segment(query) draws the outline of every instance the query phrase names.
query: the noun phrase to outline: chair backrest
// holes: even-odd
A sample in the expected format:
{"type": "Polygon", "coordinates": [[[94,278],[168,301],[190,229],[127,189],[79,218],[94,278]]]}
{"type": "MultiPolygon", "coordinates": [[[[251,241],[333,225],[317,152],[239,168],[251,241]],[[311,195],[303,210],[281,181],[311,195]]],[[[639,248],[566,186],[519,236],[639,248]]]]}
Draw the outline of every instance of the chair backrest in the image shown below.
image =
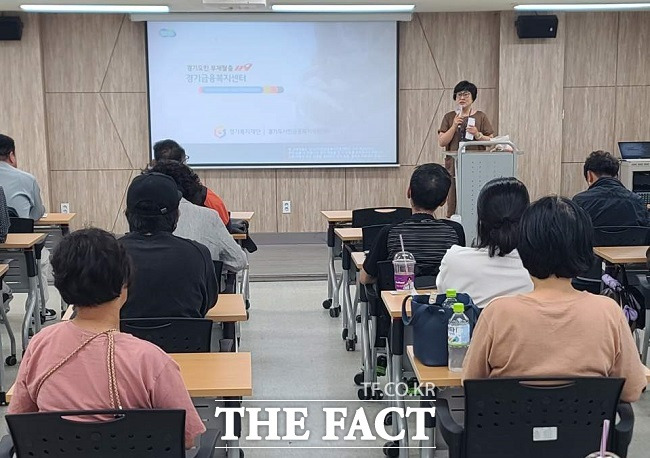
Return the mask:
{"type": "Polygon", "coordinates": [[[614,426],[617,407],[624,380],[620,378],[590,377],[555,377],[546,379],[534,378],[510,378],[464,381],[465,397],[465,432],[463,440],[467,458],[546,458],[551,456],[574,457],[585,457],[599,448],[603,419],[609,419],[614,426]]]}
{"type": "Polygon", "coordinates": [[[9,233],[34,233],[34,219],[25,218],[11,217],[10,220],[9,233]]]}
{"type": "Polygon", "coordinates": [[[186,353],[211,352],[211,342],[212,320],[200,318],[132,318],[120,320],[121,331],[135,336],[141,339],[154,343],[167,353],[186,353]]]}
{"type": "Polygon", "coordinates": [[[637,226],[603,226],[594,228],[594,246],[637,246],[650,244],[650,228],[637,226]]]}
{"type": "Polygon", "coordinates": [[[362,227],[363,246],[363,250],[367,251],[371,249],[379,233],[387,224],[376,224],[378,225],[366,226],[362,227]]]}
{"type": "Polygon", "coordinates": [[[215,272],[217,279],[220,279],[223,271],[223,262],[221,261],[214,261],[213,259],[213,264],[215,272]]]}
{"type": "Polygon", "coordinates": [[[99,410],[95,411],[47,412],[7,415],[6,419],[14,444],[17,456],[39,458],[139,458],[149,456],[159,458],[185,458],[184,432],[186,410],[99,410]]]}
{"type": "Polygon", "coordinates": [[[395,289],[394,274],[394,269],[392,261],[381,261],[377,263],[378,268],[378,272],[377,285],[379,292],[384,291],[391,291],[395,289]]]}
{"type": "Polygon", "coordinates": [[[363,227],[367,226],[393,224],[401,222],[409,218],[412,213],[411,208],[405,207],[379,207],[375,208],[366,208],[354,210],[352,212],[352,227],[363,227]]]}

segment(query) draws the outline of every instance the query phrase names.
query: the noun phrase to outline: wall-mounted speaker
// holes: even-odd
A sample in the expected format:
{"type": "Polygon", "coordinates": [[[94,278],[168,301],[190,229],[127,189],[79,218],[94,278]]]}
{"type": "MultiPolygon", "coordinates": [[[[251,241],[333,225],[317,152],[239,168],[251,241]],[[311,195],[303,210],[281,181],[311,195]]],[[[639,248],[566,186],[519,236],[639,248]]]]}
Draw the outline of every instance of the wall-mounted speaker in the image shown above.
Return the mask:
{"type": "Polygon", "coordinates": [[[0,41],[17,40],[21,40],[22,35],[23,25],[22,20],[17,16],[0,16],[0,41]]]}
{"type": "Polygon", "coordinates": [[[555,15],[522,15],[517,17],[517,19],[515,23],[518,37],[521,39],[548,38],[556,38],[558,26],[558,17],[555,15]]]}

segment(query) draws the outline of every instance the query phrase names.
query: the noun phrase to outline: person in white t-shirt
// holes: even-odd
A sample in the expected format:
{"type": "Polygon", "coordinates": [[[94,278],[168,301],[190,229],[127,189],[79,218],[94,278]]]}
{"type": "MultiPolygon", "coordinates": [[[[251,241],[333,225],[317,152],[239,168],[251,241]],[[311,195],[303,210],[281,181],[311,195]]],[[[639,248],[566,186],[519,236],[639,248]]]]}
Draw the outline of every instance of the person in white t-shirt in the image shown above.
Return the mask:
{"type": "Polygon", "coordinates": [[[529,194],[524,184],[515,178],[508,177],[494,179],[487,183],[480,192],[477,203],[478,222],[477,227],[477,238],[471,247],[452,246],[443,257],[437,279],[437,289],[442,292],[448,289],[452,289],[469,294],[477,306],[482,308],[488,305],[496,297],[521,293],[527,293],[533,290],[533,285],[528,272],[524,267],[517,251],[519,223],[522,215],[530,203],[529,194]]]}

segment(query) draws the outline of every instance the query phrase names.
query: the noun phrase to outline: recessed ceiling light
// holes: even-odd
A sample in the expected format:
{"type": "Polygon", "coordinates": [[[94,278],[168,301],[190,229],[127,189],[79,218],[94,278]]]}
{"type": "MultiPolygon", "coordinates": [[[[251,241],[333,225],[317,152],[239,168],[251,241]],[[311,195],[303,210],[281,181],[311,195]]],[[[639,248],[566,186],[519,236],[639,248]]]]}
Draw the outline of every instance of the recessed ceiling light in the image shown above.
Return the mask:
{"type": "Polygon", "coordinates": [[[391,5],[365,4],[343,4],[339,5],[331,4],[276,4],[271,7],[274,12],[299,13],[408,13],[413,12],[415,5],[412,4],[408,5],[395,4],[391,5]]]}
{"type": "Polygon", "coordinates": [[[635,10],[650,9],[650,3],[586,3],[582,4],[525,4],[517,5],[513,8],[518,11],[593,11],[602,11],[635,10]]]}
{"type": "Polygon", "coordinates": [[[32,12],[55,13],[169,13],[169,7],[160,5],[131,5],[83,4],[24,4],[19,6],[23,11],[32,12]]]}

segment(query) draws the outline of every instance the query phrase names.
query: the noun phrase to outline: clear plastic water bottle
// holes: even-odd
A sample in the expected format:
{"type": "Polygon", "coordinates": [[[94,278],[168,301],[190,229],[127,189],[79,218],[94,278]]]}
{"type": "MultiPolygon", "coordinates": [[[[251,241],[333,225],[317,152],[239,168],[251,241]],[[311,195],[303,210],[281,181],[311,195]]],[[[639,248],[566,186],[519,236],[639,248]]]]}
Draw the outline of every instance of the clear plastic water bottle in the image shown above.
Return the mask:
{"type": "Polygon", "coordinates": [[[453,306],[454,313],[448,323],[448,367],[451,372],[461,372],[464,360],[470,341],[470,325],[468,317],[464,313],[464,305],[461,303],[455,303],[453,306]]]}
{"type": "Polygon", "coordinates": [[[452,309],[455,303],[457,303],[457,291],[453,289],[447,289],[446,292],[446,300],[443,302],[442,307],[452,309]]]}

